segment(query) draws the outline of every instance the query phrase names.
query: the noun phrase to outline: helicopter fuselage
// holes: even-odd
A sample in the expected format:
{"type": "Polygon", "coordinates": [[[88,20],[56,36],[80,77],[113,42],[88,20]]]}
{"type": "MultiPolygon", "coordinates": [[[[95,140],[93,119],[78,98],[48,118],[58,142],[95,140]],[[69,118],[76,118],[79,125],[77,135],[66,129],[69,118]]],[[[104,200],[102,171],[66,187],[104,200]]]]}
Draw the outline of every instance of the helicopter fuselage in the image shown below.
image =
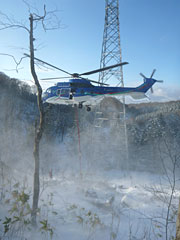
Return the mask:
{"type": "MultiPolygon", "coordinates": [[[[93,80],[82,77],[83,76],[91,75],[111,69],[121,67],[129,62],[123,62],[90,71],[82,73],[70,73],[53,65],[42,60],[34,57],[35,60],[49,66],[66,74],[72,77],[68,82],[58,82],[56,85],[49,88],[43,93],[42,98],[44,103],[59,104],[65,104],[75,105],[79,104],[80,109],[83,105],[87,105],[87,110],[90,111],[90,105],[94,105],[105,96],[111,96],[117,97],[125,95],[129,95],[135,99],[141,99],[147,97],[145,94],[150,88],[153,93],[152,87],[155,82],[164,82],[161,80],[156,80],[152,78],[156,70],[154,69],[149,79],[144,74],[140,73],[144,80],[144,83],[137,87],[106,87],[107,84],[98,82],[93,80]],[[95,86],[91,84],[94,83],[101,86],[95,86]]],[[[62,77],[57,77],[53,78],[45,78],[40,80],[46,80],[59,79],[62,77]]],[[[30,55],[26,54],[24,55],[30,58],[30,55]]]]}
{"type": "Polygon", "coordinates": [[[105,96],[113,96],[117,97],[118,96],[129,95],[135,99],[141,99],[146,97],[145,94],[152,85],[157,81],[151,78],[145,80],[144,83],[137,87],[136,88],[132,87],[115,87],[95,86],[90,83],[92,82],[90,82],[85,79],[81,79],[77,78],[78,79],[71,79],[67,82],[58,82],[56,85],[49,88],[43,93],[43,102],[45,102],[53,104],[68,104],[66,105],[82,104],[87,106],[94,105],[105,96]]]}

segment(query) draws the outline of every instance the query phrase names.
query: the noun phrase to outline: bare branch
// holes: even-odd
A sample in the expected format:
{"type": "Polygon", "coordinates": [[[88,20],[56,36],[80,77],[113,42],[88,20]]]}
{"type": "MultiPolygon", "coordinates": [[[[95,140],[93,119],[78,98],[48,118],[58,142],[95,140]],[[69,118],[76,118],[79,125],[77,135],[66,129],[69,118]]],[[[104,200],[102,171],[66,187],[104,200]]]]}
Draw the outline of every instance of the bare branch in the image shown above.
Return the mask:
{"type": "MultiPolygon", "coordinates": [[[[27,6],[29,14],[32,14],[34,23],[34,29],[36,29],[39,22],[41,22],[44,31],[51,30],[59,29],[60,27],[60,22],[57,17],[55,13],[57,12],[57,9],[52,11],[47,12],[46,9],[46,5],[44,5],[43,14],[44,15],[40,15],[37,10],[37,9],[34,8],[28,3],[24,0],[23,1],[26,6],[27,6]],[[35,12],[33,14],[31,9],[34,9],[35,12]],[[38,13],[35,13],[36,12],[38,13]]],[[[26,25],[24,21],[22,21],[20,22],[14,19],[13,16],[10,17],[4,13],[0,12],[0,30],[13,29],[23,29],[30,33],[30,31],[26,25]]]]}
{"type": "Polygon", "coordinates": [[[61,25],[61,23],[56,14],[58,11],[56,10],[52,11],[47,12],[45,22],[46,22],[46,26],[45,27],[46,31],[59,29],[61,25]]]}
{"type": "MultiPolygon", "coordinates": [[[[47,13],[46,9],[46,5],[44,5],[44,11],[43,15],[40,15],[35,13],[31,14],[33,15],[33,21],[36,22],[41,22],[42,26],[44,30],[45,31],[50,30],[54,30],[59,28],[60,26],[60,22],[57,17],[55,13],[57,12],[57,9],[52,11],[48,11],[47,13]]],[[[35,26],[36,28],[36,25],[35,26]]]]}
{"type": "MultiPolygon", "coordinates": [[[[5,68],[2,70],[10,72],[16,71],[17,73],[17,71],[16,67],[15,69],[7,69],[5,68]]],[[[17,69],[19,70],[18,71],[23,69],[25,68],[21,67],[17,69]]]]}
{"type": "Polygon", "coordinates": [[[33,21],[38,21],[42,20],[43,21],[45,19],[46,15],[46,7],[44,4],[44,14],[41,16],[35,13],[33,13],[33,21]]]}
{"type": "Polygon", "coordinates": [[[36,65],[38,69],[48,72],[49,70],[54,71],[54,69],[46,66],[45,64],[38,62],[36,62],[35,65],[36,65]]]}
{"type": "Polygon", "coordinates": [[[11,57],[14,61],[16,65],[16,69],[15,69],[18,74],[18,72],[19,68],[18,68],[21,63],[23,60],[24,59],[28,57],[26,56],[21,57],[21,58],[18,62],[16,59],[13,55],[2,53],[0,53],[0,55],[11,57]]]}
{"type": "Polygon", "coordinates": [[[0,18],[1,16],[2,20],[0,20],[0,30],[10,29],[8,28],[16,29],[20,28],[25,29],[29,34],[29,29],[27,28],[23,22],[20,22],[16,21],[12,18],[8,17],[9,16],[1,12],[0,13],[0,18]]]}
{"type": "Polygon", "coordinates": [[[36,21],[41,21],[42,26],[44,30],[45,31],[59,29],[60,27],[60,22],[56,14],[58,11],[57,9],[50,11],[47,12],[46,9],[46,5],[44,5],[44,14],[41,16],[37,14],[34,13],[33,15],[33,19],[36,23],[36,21]]]}

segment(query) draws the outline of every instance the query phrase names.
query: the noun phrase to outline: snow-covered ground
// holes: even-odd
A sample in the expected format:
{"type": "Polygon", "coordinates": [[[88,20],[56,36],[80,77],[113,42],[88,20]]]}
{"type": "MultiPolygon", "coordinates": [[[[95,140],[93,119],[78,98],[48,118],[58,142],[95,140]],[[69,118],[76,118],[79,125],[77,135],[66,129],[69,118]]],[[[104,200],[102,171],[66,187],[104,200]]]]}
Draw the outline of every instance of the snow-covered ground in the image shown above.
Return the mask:
{"type": "Polygon", "coordinates": [[[44,189],[41,195],[40,205],[41,211],[41,215],[46,217],[54,232],[53,239],[71,239],[75,240],[94,239],[102,239],[106,240],[115,239],[166,239],[166,229],[168,234],[167,239],[173,239],[171,238],[175,233],[175,210],[178,204],[178,198],[179,192],[175,191],[171,208],[168,223],[166,221],[167,217],[168,205],[171,194],[171,188],[167,178],[153,174],[138,172],[130,172],[111,171],[98,174],[85,174],[81,177],[78,175],[54,176],[51,178],[44,179],[44,189]]]}
{"type": "MultiPolygon", "coordinates": [[[[72,171],[56,174],[52,172],[52,175],[41,177],[41,187],[39,204],[38,225],[37,231],[27,227],[24,234],[14,231],[15,235],[5,234],[2,239],[24,239],[34,239],[51,239],[50,233],[52,233],[52,239],[57,240],[94,240],[101,239],[105,240],[122,239],[143,240],[172,239],[175,234],[175,230],[176,212],[178,204],[179,191],[176,188],[179,184],[178,180],[176,183],[175,190],[172,194],[172,180],[166,176],[151,174],[153,173],[114,170],[108,171],[85,172],[81,175],[72,171]],[[172,199],[168,214],[168,206],[170,201],[172,195],[172,199]],[[21,238],[15,237],[20,235],[21,238]]],[[[20,192],[20,185],[24,185],[24,192],[30,195],[30,206],[31,204],[31,187],[27,184],[28,176],[25,180],[19,179],[20,184],[15,184],[16,180],[4,182],[4,188],[5,198],[1,197],[0,214],[1,223],[0,231],[1,237],[3,230],[2,224],[6,216],[7,217],[17,216],[16,209],[11,216],[9,210],[14,208],[13,201],[7,201],[8,198],[12,198],[11,193],[18,189],[20,192]]]]}

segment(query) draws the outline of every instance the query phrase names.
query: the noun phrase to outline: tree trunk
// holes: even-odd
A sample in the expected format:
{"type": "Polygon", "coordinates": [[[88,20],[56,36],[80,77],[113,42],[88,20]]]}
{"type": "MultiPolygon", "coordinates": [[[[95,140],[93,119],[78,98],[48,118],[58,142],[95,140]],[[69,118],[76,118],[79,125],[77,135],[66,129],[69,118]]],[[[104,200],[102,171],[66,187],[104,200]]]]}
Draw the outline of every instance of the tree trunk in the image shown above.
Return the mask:
{"type": "Polygon", "coordinates": [[[178,213],[177,217],[176,226],[176,240],[180,240],[180,200],[179,202],[178,213]]]}
{"type": "Polygon", "coordinates": [[[39,154],[39,149],[40,141],[42,137],[43,130],[44,124],[44,112],[42,98],[42,89],[40,85],[35,71],[34,60],[34,45],[33,40],[34,42],[33,31],[33,25],[34,21],[33,16],[31,13],[29,18],[30,22],[30,63],[31,71],[35,84],[37,88],[37,101],[39,112],[39,122],[37,125],[35,132],[34,150],[33,153],[35,162],[34,177],[33,199],[32,211],[31,215],[33,224],[36,224],[36,217],[38,209],[39,193],[40,189],[39,172],[40,163],[39,154]]]}

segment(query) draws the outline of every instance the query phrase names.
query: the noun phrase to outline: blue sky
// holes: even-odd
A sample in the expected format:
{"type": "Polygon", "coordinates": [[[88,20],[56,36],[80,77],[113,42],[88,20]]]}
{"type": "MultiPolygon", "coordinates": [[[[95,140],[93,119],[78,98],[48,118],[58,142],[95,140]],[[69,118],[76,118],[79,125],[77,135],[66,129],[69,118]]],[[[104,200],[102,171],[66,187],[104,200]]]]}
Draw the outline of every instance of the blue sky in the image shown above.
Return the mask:
{"type": "MultiPolygon", "coordinates": [[[[125,86],[135,86],[141,83],[143,79],[139,76],[139,72],[142,72],[149,77],[155,67],[157,71],[154,77],[158,79],[163,79],[164,83],[155,87],[165,89],[168,95],[168,91],[177,96],[180,95],[180,16],[180,0],[120,0],[120,21],[121,43],[123,57],[123,61],[128,61],[129,65],[124,66],[124,78],[125,86]]],[[[62,68],[70,72],[83,72],[99,68],[100,62],[105,12],[105,0],[37,0],[39,1],[29,0],[29,3],[41,12],[42,12],[44,2],[47,6],[47,10],[58,9],[57,16],[61,21],[61,28],[54,31],[49,31],[45,33],[39,29],[35,32],[36,44],[40,46],[36,56],[62,68]]],[[[6,30],[1,32],[0,45],[0,52],[12,54],[18,58],[20,58],[23,52],[28,51],[20,48],[28,48],[28,34],[22,30],[6,30]]],[[[28,10],[25,4],[20,0],[6,0],[1,3],[1,11],[19,20],[24,20],[28,23],[28,10]]],[[[7,57],[0,56],[0,70],[12,77],[16,77],[22,79],[31,79],[29,68],[29,64],[27,60],[22,65],[23,69],[17,74],[13,71],[6,71],[15,67],[12,60],[7,57]]],[[[40,78],[44,77],[63,76],[60,72],[37,70],[40,78]]],[[[98,75],[91,77],[96,80],[98,75]]]]}

